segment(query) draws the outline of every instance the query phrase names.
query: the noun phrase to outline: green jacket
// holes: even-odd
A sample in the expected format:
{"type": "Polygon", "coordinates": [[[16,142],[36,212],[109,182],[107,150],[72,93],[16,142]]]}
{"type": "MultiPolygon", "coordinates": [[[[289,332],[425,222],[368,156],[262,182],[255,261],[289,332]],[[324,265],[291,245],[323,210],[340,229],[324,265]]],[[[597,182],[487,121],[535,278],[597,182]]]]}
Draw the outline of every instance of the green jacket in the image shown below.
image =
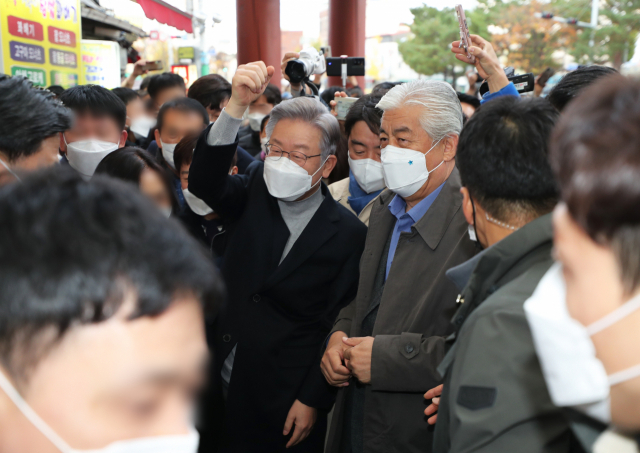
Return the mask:
{"type": "Polygon", "coordinates": [[[461,305],[453,319],[455,331],[447,340],[448,351],[439,369],[445,380],[436,426],[434,453],[456,452],[511,453],[570,452],[574,441],[567,420],[560,409],[554,406],[549,396],[523,308],[524,302],[530,297],[541,278],[552,264],[552,228],[550,214],[534,220],[474,258],[475,267],[461,295],[461,305]]]}

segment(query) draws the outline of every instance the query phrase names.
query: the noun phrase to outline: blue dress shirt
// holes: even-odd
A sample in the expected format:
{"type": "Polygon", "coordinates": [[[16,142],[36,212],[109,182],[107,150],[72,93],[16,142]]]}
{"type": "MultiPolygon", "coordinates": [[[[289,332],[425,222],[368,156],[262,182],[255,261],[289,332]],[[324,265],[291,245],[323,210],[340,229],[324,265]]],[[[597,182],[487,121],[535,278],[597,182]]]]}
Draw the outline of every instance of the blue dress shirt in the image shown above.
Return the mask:
{"type": "Polygon", "coordinates": [[[390,270],[401,233],[407,233],[411,231],[412,226],[420,220],[426,213],[439,194],[444,184],[444,183],[406,213],[406,202],[400,196],[396,195],[392,200],[388,206],[390,211],[397,219],[392,235],[388,257],[387,261],[385,279],[387,278],[390,270]]]}

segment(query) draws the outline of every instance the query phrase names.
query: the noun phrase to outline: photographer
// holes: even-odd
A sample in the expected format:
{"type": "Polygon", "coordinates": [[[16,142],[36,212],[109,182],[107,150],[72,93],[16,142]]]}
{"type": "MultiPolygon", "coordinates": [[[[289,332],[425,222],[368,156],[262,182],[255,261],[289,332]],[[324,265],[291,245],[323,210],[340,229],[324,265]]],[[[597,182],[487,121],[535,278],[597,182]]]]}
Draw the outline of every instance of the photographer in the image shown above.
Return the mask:
{"type": "Polygon", "coordinates": [[[340,136],[338,122],[317,99],[303,97],[284,102],[273,108],[267,127],[268,144],[265,162],[253,162],[246,175],[229,175],[229,168],[237,148],[236,136],[245,112],[252,102],[262,96],[274,72],[261,61],[240,66],[233,78],[231,99],[217,120],[199,139],[189,171],[188,190],[231,224],[221,269],[229,290],[229,303],[223,308],[214,325],[208,326],[210,343],[215,350],[211,403],[205,404],[207,433],[222,451],[264,453],[291,451],[310,453],[323,451],[326,427],[326,415],[336,396],[321,374],[318,354],[339,310],[352,300],[357,290],[359,261],[364,247],[366,227],[332,198],[321,179],[329,176],[335,165],[335,152],[340,136]]]}

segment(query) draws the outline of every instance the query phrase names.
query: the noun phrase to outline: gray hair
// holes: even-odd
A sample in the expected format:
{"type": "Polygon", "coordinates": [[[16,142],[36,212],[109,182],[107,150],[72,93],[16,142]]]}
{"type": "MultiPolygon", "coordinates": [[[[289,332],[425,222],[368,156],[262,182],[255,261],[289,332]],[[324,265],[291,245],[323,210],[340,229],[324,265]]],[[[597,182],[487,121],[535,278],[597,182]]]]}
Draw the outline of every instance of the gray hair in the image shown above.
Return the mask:
{"type": "Polygon", "coordinates": [[[273,108],[270,115],[270,118],[266,126],[266,133],[269,141],[277,123],[282,119],[300,120],[310,124],[318,129],[322,135],[320,145],[322,161],[326,160],[329,156],[335,154],[338,145],[341,139],[341,134],[339,124],[337,120],[318,99],[307,97],[300,97],[282,102],[273,108]]]}
{"type": "Polygon", "coordinates": [[[459,135],[462,128],[463,120],[461,105],[453,88],[446,82],[430,80],[414,80],[394,87],[385,94],[376,106],[384,111],[393,110],[407,105],[421,105],[425,109],[418,120],[425,132],[434,140],[439,140],[448,135],[459,135]]]}

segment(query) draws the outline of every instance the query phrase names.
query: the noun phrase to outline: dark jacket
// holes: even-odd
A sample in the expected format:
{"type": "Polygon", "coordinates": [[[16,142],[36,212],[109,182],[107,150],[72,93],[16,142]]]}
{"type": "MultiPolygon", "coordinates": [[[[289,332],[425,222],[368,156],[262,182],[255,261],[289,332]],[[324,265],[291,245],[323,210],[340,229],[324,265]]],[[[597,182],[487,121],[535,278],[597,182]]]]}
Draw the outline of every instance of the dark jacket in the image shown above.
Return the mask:
{"type": "MultiPolygon", "coordinates": [[[[450,320],[456,309],[457,288],[445,276],[446,270],[465,261],[475,254],[476,249],[468,234],[468,227],[461,209],[460,178],[458,170],[454,169],[441,191],[427,212],[412,228],[411,233],[401,233],[390,271],[383,290],[372,334],[375,338],[373,345],[371,372],[371,385],[366,385],[364,402],[363,443],[365,453],[415,452],[425,453],[431,450],[432,432],[421,413],[425,409],[423,393],[442,382],[436,368],[444,356],[444,340],[453,330],[450,320]]],[[[397,220],[387,207],[395,195],[386,189],[376,200],[372,209],[367,239],[360,268],[360,280],[356,300],[341,311],[332,331],[344,331],[351,337],[360,336],[365,318],[376,291],[375,286],[380,270],[387,263],[385,250],[397,220]]],[[[349,434],[346,429],[352,408],[349,393],[350,386],[339,390],[331,426],[327,452],[338,453],[349,434]]]]}
{"type": "Polygon", "coordinates": [[[241,128],[238,133],[239,141],[239,146],[243,148],[251,155],[255,157],[261,152],[260,133],[252,130],[248,125],[241,128]]]}
{"type": "Polygon", "coordinates": [[[525,225],[482,253],[461,296],[461,305],[454,318],[455,332],[446,342],[449,349],[440,369],[446,378],[439,408],[434,446],[435,453],[506,452],[530,453],[551,452],[563,453],[571,451],[573,440],[564,412],[553,405],[549,396],[523,308],[524,302],[531,296],[539,281],[552,264],[552,234],[551,215],[547,214],[525,225]]]}
{"type": "MultiPolygon", "coordinates": [[[[355,297],[358,280],[358,267],[366,235],[366,227],[354,216],[333,200],[325,185],[320,186],[325,199],[284,260],[279,264],[289,233],[280,211],[277,199],[270,195],[263,178],[263,162],[256,162],[250,166],[246,175],[228,176],[228,167],[238,144],[211,147],[206,142],[207,129],[198,142],[190,170],[189,187],[191,192],[202,199],[234,227],[228,240],[221,271],[228,289],[228,302],[221,310],[215,322],[208,326],[209,341],[215,352],[215,365],[212,373],[213,401],[208,407],[208,431],[223,430],[217,439],[223,446],[222,451],[250,453],[285,451],[286,438],[282,433],[287,414],[296,399],[309,406],[329,411],[336,395],[321,373],[320,362],[324,341],[339,310],[355,297]],[[220,397],[220,372],[222,364],[237,343],[237,349],[225,408],[220,397]]],[[[316,426],[309,437],[291,451],[322,452],[327,421],[321,412],[316,426]]]]}

